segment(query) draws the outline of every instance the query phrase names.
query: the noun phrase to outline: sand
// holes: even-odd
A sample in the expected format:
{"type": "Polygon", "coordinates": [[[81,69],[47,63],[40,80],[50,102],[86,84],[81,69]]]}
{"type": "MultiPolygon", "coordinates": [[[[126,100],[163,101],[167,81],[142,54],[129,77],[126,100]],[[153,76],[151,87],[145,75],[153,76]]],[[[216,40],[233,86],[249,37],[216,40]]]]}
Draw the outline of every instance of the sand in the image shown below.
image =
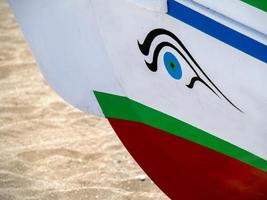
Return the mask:
{"type": "Polygon", "coordinates": [[[123,146],[106,120],[84,114],[67,104],[58,96],[53,91],[42,77],[17,25],[14,18],[9,9],[8,5],[5,1],[0,0],[0,200],[22,199],[33,200],[43,200],[47,199],[56,200],[62,199],[66,200],[93,199],[136,200],[158,200],[167,198],[152,182],[144,173],[132,158],[123,146]]]}

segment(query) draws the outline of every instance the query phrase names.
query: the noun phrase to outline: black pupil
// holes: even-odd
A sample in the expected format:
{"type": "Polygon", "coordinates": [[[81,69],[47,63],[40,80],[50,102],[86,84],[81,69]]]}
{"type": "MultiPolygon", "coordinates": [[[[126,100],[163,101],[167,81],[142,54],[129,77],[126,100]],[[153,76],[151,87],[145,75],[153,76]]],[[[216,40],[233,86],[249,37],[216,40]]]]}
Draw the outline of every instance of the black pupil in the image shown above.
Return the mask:
{"type": "Polygon", "coordinates": [[[171,61],[170,65],[173,70],[175,67],[174,63],[172,62],[171,61]]]}

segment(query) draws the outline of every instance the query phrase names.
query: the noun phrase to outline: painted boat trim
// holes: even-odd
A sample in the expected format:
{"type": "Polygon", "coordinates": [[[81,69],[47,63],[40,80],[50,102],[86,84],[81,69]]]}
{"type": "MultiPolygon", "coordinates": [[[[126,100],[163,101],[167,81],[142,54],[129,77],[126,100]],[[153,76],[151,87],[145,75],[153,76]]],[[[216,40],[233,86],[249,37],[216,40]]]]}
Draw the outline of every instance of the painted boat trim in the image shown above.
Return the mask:
{"type": "Polygon", "coordinates": [[[267,161],[243,149],[210,134],[191,125],[175,118],[158,111],[154,109],[139,103],[126,97],[111,94],[95,91],[94,93],[106,118],[110,118],[127,120],[142,123],[155,128],[162,130],[166,132],[196,143],[223,154],[236,159],[249,165],[259,169],[263,171],[267,172],[267,161]]]}
{"type": "Polygon", "coordinates": [[[168,15],[169,15],[197,29],[235,48],[263,62],[267,63],[267,46],[245,35],[226,26],[208,17],[197,12],[192,9],[187,7],[184,5],[173,0],[168,0],[168,15]]]}
{"type": "Polygon", "coordinates": [[[241,1],[250,5],[261,10],[265,12],[267,12],[267,1],[265,0],[241,0],[241,1]]]}

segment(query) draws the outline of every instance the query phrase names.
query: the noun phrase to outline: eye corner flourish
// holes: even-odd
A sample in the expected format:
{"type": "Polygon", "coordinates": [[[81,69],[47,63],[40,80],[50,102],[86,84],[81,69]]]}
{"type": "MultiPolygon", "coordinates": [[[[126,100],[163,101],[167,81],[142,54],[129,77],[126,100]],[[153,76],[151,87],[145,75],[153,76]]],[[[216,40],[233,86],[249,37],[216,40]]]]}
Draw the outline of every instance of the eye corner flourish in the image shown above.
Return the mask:
{"type": "Polygon", "coordinates": [[[146,64],[150,71],[155,72],[156,72],[158,67],[157,66],[154,62],[150,63],[145,60],[145,64],[146,64]]]}
{"type": "Polygon", "coordinates": [[[140,43],[140,42],[138,39],[137,42],[139,49],[142,53],[143,55],[148,56],[150,48],[150,46],[147,46],[145,42],[144,43],[140,43]]]}

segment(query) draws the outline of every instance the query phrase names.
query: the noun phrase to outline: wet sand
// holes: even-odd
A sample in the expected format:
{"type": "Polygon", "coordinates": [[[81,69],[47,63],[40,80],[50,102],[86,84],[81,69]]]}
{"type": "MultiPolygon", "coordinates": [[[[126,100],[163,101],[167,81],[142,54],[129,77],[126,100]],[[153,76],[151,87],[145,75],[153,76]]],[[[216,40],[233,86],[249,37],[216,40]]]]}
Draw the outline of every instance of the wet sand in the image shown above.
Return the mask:
{"type": "Polygon", "coordinates": [[[13,16],[4,0],[0,0],[0,200],[26,199],[31,200],[58,200],[101,199],[124,200],[158,200],[167,198],[151,181],[141,170],[122,145],[106,120],[87,115],[78,111],[67,104],[55,94],[42,77],[17,25],[13,16]]]}

